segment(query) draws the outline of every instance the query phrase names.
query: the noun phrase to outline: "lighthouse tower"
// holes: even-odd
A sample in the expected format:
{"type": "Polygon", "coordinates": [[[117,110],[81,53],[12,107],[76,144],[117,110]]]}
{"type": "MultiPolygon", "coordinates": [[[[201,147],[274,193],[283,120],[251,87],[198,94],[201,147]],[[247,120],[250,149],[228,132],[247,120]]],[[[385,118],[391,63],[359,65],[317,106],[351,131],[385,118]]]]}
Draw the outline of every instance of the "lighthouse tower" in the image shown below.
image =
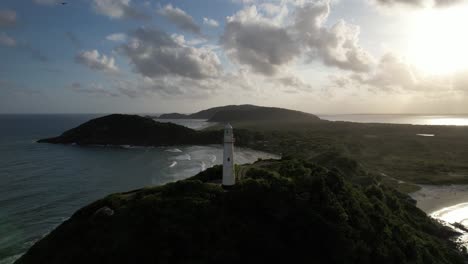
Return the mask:
{"type": "Polygon", "coordinates": [[[229,187],[235,184],[234,161],[234,140],[233,129],[231,125],[227,124],[224,131],[224,143],[223,166],[223,172],[222,185],[225,187],[229,187]]]}

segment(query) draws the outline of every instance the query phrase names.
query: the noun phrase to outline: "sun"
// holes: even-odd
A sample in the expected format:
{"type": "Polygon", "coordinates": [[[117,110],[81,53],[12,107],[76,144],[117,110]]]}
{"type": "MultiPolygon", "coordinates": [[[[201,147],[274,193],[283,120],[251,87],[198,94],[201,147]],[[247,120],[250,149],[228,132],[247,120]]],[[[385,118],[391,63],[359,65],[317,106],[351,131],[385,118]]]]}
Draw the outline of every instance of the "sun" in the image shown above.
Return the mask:
{"type": "Polygon", "coordinates": [[[450,74],[464,70],[468,70],[468,5],[449,8],[439,8],[425,9],[414,16],[413,21],[410,26],[410,36],[408,42],[408,46],[407,57],[412,65],[425,74],[438,75],[445,75],[450,74]]]}

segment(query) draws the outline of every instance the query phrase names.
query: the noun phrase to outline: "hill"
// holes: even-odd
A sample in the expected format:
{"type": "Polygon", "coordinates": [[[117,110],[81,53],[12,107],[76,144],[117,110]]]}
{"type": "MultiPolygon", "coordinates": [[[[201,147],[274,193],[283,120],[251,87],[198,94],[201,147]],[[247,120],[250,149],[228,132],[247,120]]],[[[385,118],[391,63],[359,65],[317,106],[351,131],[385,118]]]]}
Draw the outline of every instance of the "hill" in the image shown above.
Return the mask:
{"type": "MultiPolygon", "coordinates": [[[[451,264],[463,263],[463,258],[448,239],[454,233],[426,216],[409,197],[370,180],[367,185],[355,185],[352,176],[334,169],[328,169],[305,161],[292,159],[277,161],[262,161],[243,169],[237,185],[231,191],[224,191],[220,186],[209,182],[221,177],[222,168],[218,166],[207,170],[189,179],[157,187],[111,195],[78,211],[69,219],[36,244],[16,262],[17,264],[110,263],[277,263],[429,263],[451,264]]],[[[358,170],[350,174],[360,174],[358,170]]]]}
{"type": "Polygon", "coordinates": [[[319,118],[311,114],[297,111],[279,108],[250,105],[227,105],[229,106],[215,107],[200,111],[196,113],[186,115],[186,114],[171,113],[159,116],[159,119],[206,119],[215,122],[229,122],[231,118],[236,121],[241,121],[260,120],[265,121],[278,119],[281,120],[289,119],[296,120],[319,120],[319,118]]]}
{"type": "Polygon", "coordinates": [[[199,144],[213,144],[220,143],[221,134],[214,131],[209,132],[207,131],[201,132],[178,125],[170,123],[165,123],[157,122],[150,118],[133,115],[114,114],[91,120],[77,127],[67,131],[57,137],[39,140],[38,143],[49,143],[89,145],[124,145],[147,146],[153,146],[199,144]]]}
{"type": "Polygon", "coordinates": [[[211,122],[239,122],[260,121],[264,122],[273,121],[281,122],[288,121],[293,122],[320,121],[320,118],[314,115],[298,111],[286,109],[270,107],[263,107],[259,108],[242,108],[238,109],[222,110],[215,113],[208,121],[211,122]]]}

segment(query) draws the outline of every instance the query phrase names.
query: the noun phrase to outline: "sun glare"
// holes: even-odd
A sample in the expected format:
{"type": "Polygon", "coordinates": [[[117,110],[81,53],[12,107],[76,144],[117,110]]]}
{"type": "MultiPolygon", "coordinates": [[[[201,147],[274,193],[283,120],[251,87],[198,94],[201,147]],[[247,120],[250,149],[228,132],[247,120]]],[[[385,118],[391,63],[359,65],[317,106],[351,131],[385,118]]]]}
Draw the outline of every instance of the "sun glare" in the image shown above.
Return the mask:
{"type": "Polygon", "coordinates": [[[408,52],[407,56],[411,64],[421,71],[426,74],[444,75],[467,69],[468,69],[468,36],[467,32],[468,20],[468,5],[450,8],[432,9],[425,9],[415,16],[412,24],[410,38],[408,44],[408,52]]]}

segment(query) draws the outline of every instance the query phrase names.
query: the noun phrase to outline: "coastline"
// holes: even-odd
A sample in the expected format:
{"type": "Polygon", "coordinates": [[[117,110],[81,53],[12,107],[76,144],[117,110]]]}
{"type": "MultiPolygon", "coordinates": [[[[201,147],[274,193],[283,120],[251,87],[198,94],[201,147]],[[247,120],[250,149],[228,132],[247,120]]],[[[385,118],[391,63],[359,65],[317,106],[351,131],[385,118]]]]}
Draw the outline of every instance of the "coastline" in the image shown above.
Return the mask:
{"type": "Polygon", "coordinates": [[[429,215],[444,208],[449,207],[468,202],[468,185],[455,185],[419,185],[421,189],[409,195],[417,201],[417,206],[429,215]]]}
{"type": "Polygon", "coordinates": [[[468,249],[468,185],[445,185],[441,186],[433,185],[420,185],[421,189],[409,195],[417,201],[417,207],[424,211],[429,216],[439,221],[444,225],[450,227],[461,234],[452,239],[463,249],[468,249]]]}

